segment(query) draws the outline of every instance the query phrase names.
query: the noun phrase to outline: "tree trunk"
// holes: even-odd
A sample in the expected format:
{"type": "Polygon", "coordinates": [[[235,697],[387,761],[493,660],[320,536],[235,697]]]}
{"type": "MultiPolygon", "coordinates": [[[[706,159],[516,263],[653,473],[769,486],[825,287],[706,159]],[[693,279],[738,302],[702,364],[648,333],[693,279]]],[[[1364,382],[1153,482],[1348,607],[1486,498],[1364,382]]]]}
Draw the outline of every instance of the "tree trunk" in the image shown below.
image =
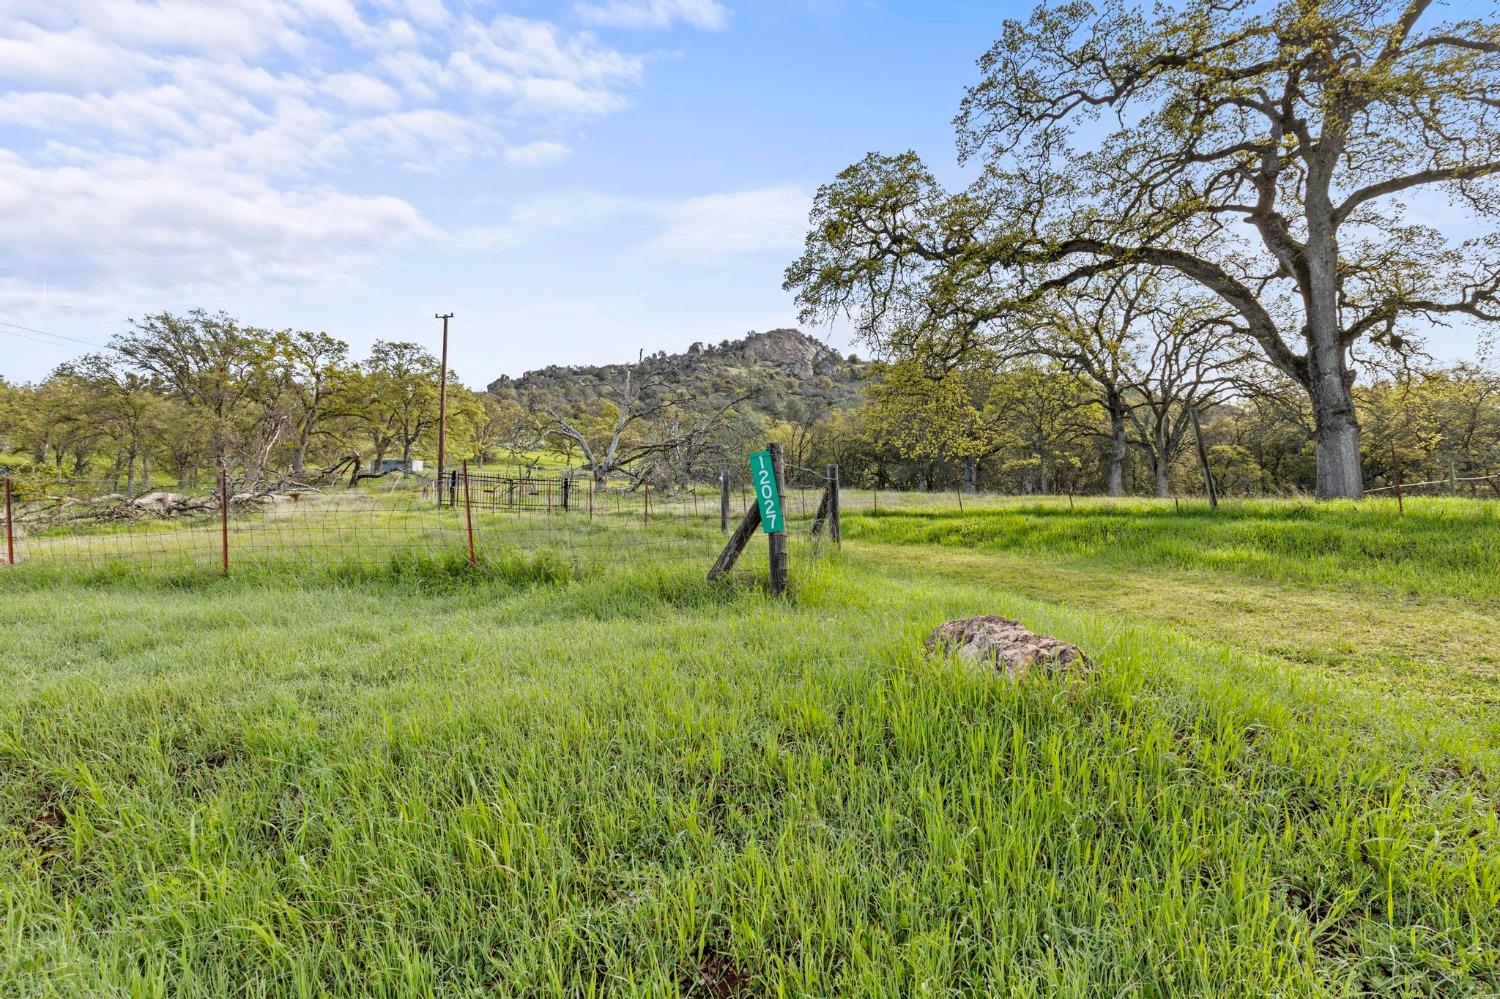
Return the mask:
{"type": "Polygon", "coordinates": [[[1170,478],[1170,463],[1164,456],[1156,455],[1153,461],[1153,467],[1155,487],[1155,495],[1159,498],[1167,498],[1171,497],[1170,478]]]}
{"type": "Polygon", "coordinates": [[[1126,419],[1123,404],[1116,396],[1107,400],[1111,424],[1111,439],[1110,444],[1107,493],[1112,497],[1124,496],[1124,465],[1127,452],[1126,419]]]}
{"type": "Polygon", "coordinates": [[[972,456],[965,457],[964,476],[964,491],[972,494],[977,492],[978,466],[977,459],[972,456]]]}
{"type": "Polygon", "coordinates": [[[1320,351],[1309,356],[1311,384],[1307,386],[1312,401],[1315,424],[1317,495],[1319,499],[1362,498],[1364,493],[1360,452],[1360,431],[1352,394],[1352,373],[1347,370],[1341,347],[1335,346],[1332,351],[1320,351]],[[1312,359],[1319,354],[1333,355],[1320,357],[1321,365],[1312,359]]]}
{"type": "Polygon", "coordinates": [[[1305,305],[1307,323],[1304,331],[1307,344],[1306,383],[1314,410],[1318,499],[1362,498],[1364,493],[1360,463],[1360,433],[1352,396],[1353,374],[1348,368],[1339,313],[1338,246],[1329,196],[1331,161],[1317,162],[1307,178],[1307,221],[1305,305]]]}
{"type": "Polygon", "coordinates": [[[291,456],[291,476],[299,482],[305,479],[305,467],[306,453],[309,447],[312,422],[309,418],[301,427],[297,441],[291,456]]]}

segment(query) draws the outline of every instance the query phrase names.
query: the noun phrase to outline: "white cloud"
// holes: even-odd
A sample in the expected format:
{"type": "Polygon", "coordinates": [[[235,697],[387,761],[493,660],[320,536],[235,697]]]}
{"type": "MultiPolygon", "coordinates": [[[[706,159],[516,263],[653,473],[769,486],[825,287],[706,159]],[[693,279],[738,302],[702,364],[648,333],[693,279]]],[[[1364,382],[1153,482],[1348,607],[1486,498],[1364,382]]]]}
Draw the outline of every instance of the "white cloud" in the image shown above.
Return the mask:
{"type": "Polygon", "coordinates": [[[525,144],[508,148],[502,154],[510,165],[520,168],[537,168],[555,164],[564,160],[572,153],[569,147],[561,143],[545,140],[540,140],[525,144]]]}
{"type": "Polygon", "coordinates": [[[518,244],[549,231],[587,227],[601,227],[612,220],[631,219],[638,230],[648,234],[637,245],[647,253],[693,261],[712,260],[757,253],[793,253],[802,243],[812,199],[806,191],[794,185],[778,186],[676,199],[634,198],[596,192],[572,192],[527,200],[511,207],[505,226],[490,236],[503,231],[506,244],[518,244]]]}
{"type": "Polygon", "coordinates": [[[470,22],[463,31],[462,44],[451,53],[446,68],[451,75],[481,95],[510,98],[518,111],[548,115],[591,115],[611,112],[625,105],[618,88],[638,82],[644,69],[642,60],[602,47],[587,35],[564,35],[553,25],[503,15],[486,24],[470,22]]]}
{"type": "Polygon", "coordinates": [[[638,28],[664,28],[679,20],[702,29],[716,30],[726,25],[728,13],[724,6],[716,0],[606,0],[606,2],[577,4],[577,14],[586,22],[603,26],[638,28]]]}
{"type": "Polygon", "coordinates": [[[351,108],[389,110],[399,106],[401,102],[400,94],[389,84],[367,73],[338,73],[325,77],[320,83],[320,88],[351,108]]]}
{"type": "Polygon", "coordinates": [[[383,247],[416,237],[432,237],[436,232],[411,205],[397,198],[354,196],[319,186],[287,192],[251,175],[224,174],[208,165],[114,156],[53,168],[35,168],[13,153],[0,153],[0,213],[7,221],[4,243],[0,243],[0,271],[14,273],[20,265],[65,279],[69,288],[130,282],[175,289],[324,280],[339,275],[375,247],[383,247]]]}
{"type": "MultiPolygon", "coordinates": [[[[613,49],[590,32],[508,14],[479,21],[466,6],[436,0],[0,0],[0,124],[8,125],[8,151],[0,151],[0,272],[46,273],[75,281],[77,288],[210,286],[215,282],[318,281],[403,240],[440,235],[413,205],[398,198],[344,193],[338,185],[355,169],[366,183],[392,169],[440,171],[486,157],[517,167],[544,167],[570,155],[566,145],[534,136],[556,133],[556,121],[619,110],[643,75],[644,59],[613,49]]],[[[702,17],[682,10],[671,17],[702,17]]]]}
{"type": "Polygon", "coordinates": [[[666,229],[647,243],[648,250],[666,255],[689,258],[718,257],[761,252],[791,252],[800,246],[806,229],[811,197],[799,187],[787,185],[754,190],[695,197],[670,205],[664,213],[668,223],[666,229]]]}

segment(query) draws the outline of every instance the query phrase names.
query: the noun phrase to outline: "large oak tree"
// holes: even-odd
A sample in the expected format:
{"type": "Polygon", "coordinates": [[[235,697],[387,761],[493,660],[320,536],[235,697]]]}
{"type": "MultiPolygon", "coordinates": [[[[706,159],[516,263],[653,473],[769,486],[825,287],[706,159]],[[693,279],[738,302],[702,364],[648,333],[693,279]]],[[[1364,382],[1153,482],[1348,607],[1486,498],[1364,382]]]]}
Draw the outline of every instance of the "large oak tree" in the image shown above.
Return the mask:
{"type": "Polygon", "coordinates": [[[1147,12],[1112,0],[1041,7],[1025,22],[1006,22],[957,118],[961,153],[984,166],[979,180],[957,195],[944,191],[915,155],[870,156],[818,192],[805,254],[787,272],[808,318],[850,313],[873,345],[951,365],[990,343],[1036,296],[1123,267],[1143,264],[1171,270],[1223,300],[1270,361],[1306,391],[1314,413],[1319,496],[1361,496],[1359,429],[1352,394],[1356,350],[1406,351],[1423,322],[1500,320],[1500,240],[1492,233],[1462,242],[1412,214],[1445,198],[1482,223],[1500,214],[1500,25],[1486,20],[1441,20],[1428,0],[1396,5],[1364,0],[1192,0],[1147,12]]]}

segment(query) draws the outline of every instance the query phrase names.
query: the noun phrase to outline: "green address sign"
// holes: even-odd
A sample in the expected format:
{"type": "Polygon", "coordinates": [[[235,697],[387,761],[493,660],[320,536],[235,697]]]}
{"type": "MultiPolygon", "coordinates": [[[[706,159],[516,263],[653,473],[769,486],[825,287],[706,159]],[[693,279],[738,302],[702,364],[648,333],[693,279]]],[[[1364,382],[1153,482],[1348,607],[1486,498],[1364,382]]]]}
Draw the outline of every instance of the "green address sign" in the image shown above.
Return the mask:
{"type": "Polygon", "coordinates": [[[769,451],[760,451],[749,455],[751,480],[761,515],[761,526],[766,534],[775,534],[784,532],[784,517],[772,457],[769,451]]]}

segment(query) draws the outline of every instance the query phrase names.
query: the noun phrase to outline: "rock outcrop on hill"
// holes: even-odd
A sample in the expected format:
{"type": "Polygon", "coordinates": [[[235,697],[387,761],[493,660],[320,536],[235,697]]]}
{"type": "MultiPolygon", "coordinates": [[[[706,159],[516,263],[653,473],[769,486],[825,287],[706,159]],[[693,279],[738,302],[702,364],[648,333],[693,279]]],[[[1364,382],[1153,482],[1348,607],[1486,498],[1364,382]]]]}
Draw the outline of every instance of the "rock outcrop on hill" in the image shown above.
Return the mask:
{"type": "Polygon", "coordinates": [[[694,343],[679,355],[662,352],[644,357],[639,364],[549,366],[514,378],[503,376],[488,386],[489,391],[502,398],[511,398],[532,409],[547,407],[572,409],[597,399],[615,397],[628,369],[635,369],[635,382],[656,381],[707,409],[748,394],[754,394],[740,408],[776,419],[796,419],[808,412],[851,404],[860,397],[868,364],[840,354],[826,344],[795,329],[776,329],[714,344],[694,343]]]}

